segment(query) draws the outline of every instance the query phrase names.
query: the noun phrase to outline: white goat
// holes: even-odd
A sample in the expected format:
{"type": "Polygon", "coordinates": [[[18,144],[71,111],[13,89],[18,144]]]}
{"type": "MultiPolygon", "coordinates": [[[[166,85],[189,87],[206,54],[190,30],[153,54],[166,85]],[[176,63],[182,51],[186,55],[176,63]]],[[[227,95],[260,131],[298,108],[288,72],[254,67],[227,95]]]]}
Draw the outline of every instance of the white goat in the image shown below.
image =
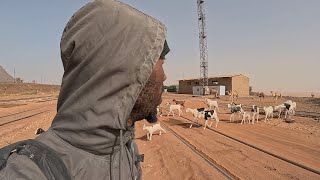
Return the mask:
{"type": "Polygon", "coordinates": [[[205,130],[208,124],[208,121],[209,119],[212,120],[212,121],[209,126],[210,128],[213,122],[213,119],[215,119],[216,123],[216,129],[219,121],[219,118],[218,118],[216,110],[207,110],[209,111],[204,111],[204,112],[203,116],[204,114],[205,124],[204,128],[205,130]]]}
{"type": "MultiPolygon", "coordinates": [[[[243,111],[241,112],[242,118],[241,124],[245,123],[246,119],[248,119],[248,123],[250,123],[251,117],[250,113],[248,112],[243,111]]],[[[252,119],[253,123],[254,125],[254,119],[252,119]]]]}
{"type": "Polygon", "coordinates": [[[166,102],[166,105],[170,106],[169,107],[169,113],[166,115],[169,116],[172,111],[173,117],[174,115],[173,109],[174,110],[178,110],[179,112],[179,116],[183,115],[182,111],[181,110],[181,105],[179,104],[174,105],[168,102],[166,102]]]}
{"type": "Polygon", "coordinates": [[[260,115],[260,108],[258,106],[254,105],[252,105],[252,110],[251,108],[252,116],[252,124],[254,124],[255,118],[257,122],[258,122],[260,115]]]}
{"type": "Polygon", "coordinates": [[[147,134],[147,138],[150,142],[151,141],[152,135],[154,132],[159,130],[159,135],[161,135],[161,131],[162,132],[166,133],[166,131],[161,127],[159,123],[151,126],[146,126],[144,123],[143,130],[147,130],[148,131],[147,134]]]}
{"type": "Polygon", "coordinates": [[[263,108],[265,112],[265,123],[269,118],[270,116],[273,120],[273,107],[271,106],[268,107],[263,107],[263,108]]]}
{"type": "Polygon", "coordinates": [[[279,105],[274,107],[274,111],[279,112],[278,115],[278,119],[282,118],[281,117],[281,113],[286,111],[286,107],[285,104],[281,104],[279,105]]]}
{"type": "MultiPolygon", "coordinates": [[[[204,117],[203,116],[203,115],[205,108],[201,108],[195,109],[187,108],[186,111],[186,113],[191,112],[193,114],[194,120],[197,120],[197,123],[199,123],[198,118],[204,117]]],[[[192,122],[189,128],[192,128],[192,124],[193,125],[195,121],[193,123],[192,122]]]]}
{"type": "Polygon", "coordinates": [[[208,106],[210,110],[216,110],[216,108],[219,112],[218,102],[216,101],[214,101],[209,99],[205,99],[205,102],[208,106]]]}
{"type": "Polygon", "coordinates": [[[285,104],[292,104],[294,102],[292,100],[288,100],[283,103],[285,104]]]}
{"type": "Polygon", "coordinates": [[[295,115],[296,110],[297,106],[296,102],[293,102],[291,106],[289,109],[290,112],[290,109],[293,111],[293,115],[295,115]]]}
{"type": "Polygon", "coordinates": [[[233,104],[228,104],[228,108],[230,109],[232,114],[231,114],[230,118],[230,122],[232,118],[234,121],[234,116],[237,112],[241,118],[241,114],[243,111],[242,106],[240,103],[239,105],[233,104]]]}

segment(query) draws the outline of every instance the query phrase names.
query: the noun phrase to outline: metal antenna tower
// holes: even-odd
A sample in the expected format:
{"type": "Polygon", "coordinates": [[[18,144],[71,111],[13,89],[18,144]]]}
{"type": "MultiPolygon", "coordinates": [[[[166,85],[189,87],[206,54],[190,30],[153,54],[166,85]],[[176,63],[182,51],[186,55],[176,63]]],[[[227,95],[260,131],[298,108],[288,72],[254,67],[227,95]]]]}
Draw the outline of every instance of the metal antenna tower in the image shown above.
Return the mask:
{"type": "MultiPolygon", "coordinates": [[[[205,0],[197,0],[198,19],[199,33],[200,61],[200,83],[202,87],[202,89],[205,89],[208,85],[208,62],[207,43],[206,25],[205,20],[204,1],[205,0]]],[[[203,91],[202,91],[203,93],[205,92],[203,91]]]]}

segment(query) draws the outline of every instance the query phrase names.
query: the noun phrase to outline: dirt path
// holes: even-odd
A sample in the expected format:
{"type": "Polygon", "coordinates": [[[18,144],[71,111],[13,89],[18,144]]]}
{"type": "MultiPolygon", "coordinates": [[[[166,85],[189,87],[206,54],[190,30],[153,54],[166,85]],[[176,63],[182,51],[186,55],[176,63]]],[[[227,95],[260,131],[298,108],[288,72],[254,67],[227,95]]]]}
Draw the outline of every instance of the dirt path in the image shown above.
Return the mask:
{"type": "Polygon", "coordinates": [[[34,133],[37,128],[41,128],[47,130],[50,126],[53,118],[56,113],[56,102],[52,103],[48,102],[44,102],[42,103],[31,103],[27,105],[18,106],[10,108],[0,108],[0,116],[7,116],[7,115],[19,113],[19,114],[12,116],[7,117],[0,119],[0,123],[1,125],[4,121],[7,122],[11,121],[16,118],[30,115],[29,109],[31,110],[44,107],[44,109],[48,109],[50,111],[36,115],[29,118],[20,120],[13,123],[10,123],[0,126],[0,147],[2,147],[15,142],[26,139],[31,139],[37,137],[34,133]]]}
{"type": "Polygon", "coordinates": [[[227,179],[219,173],[215,169],[210,166],[202,159],[198,156],[189,148],[169,132],[160,136],[156,135],[152,136],[152,141],[147,141],[146,132],[142,132],[142,127],[144,122],[140,122],[136,124],[136,141],[139,147],[140,152],[145,154],[145,161],[142,165],[143,171],[143,179],[157,179],[161,180],[168,179],[227,179]]]}
{"type": "MultiPolygon", "coordinates": [[[[300,168],[277,159],[258,151],[226,138],[211,131],[202,129],[202,127],[188,128],[191,123],[186,123],[177,118],[169,118],[162,121],[167,124],[175,131],[191,143],[208,156],[215,160],[218,164],[227,169],[234,175],[242,179],[293,179],[318,179],[320,176],[309,172],[300,168]]],[[[282,146],[270,144],[266,142],[264,147],[268,146],[276,153],[280,152],[283,154],[287,153],[284,150],[285,145],[282,146]]],[[[240,132],[237,138],[244,138],[247,136],[242,136],[240,132]]],[[[261,141],[252,141],[249,143],[255,143],[261,141]]],[[[307,158],[302,162],[309,162],[307,158]]],[[[257,143],[260,147],[262,143],[257,143]]],[[[316,156],[313,152],[311,156],[316,156]]],[[[315,164],[318,161],[314,160],[315,164]]],[[[272,131],[268,132],[272,134],[272,131]]]]}

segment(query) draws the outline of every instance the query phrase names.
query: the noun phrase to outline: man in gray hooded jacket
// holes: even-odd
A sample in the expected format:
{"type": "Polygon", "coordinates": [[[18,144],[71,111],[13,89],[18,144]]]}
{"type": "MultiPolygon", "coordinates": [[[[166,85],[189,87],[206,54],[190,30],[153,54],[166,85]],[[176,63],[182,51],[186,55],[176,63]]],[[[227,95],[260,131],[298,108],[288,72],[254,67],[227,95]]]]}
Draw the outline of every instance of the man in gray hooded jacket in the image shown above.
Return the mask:
{"type": "MultiPolygon", "coordinates": [[[[71,179],[88,179],[92,180],[107,179],[141,179],[141,172],[139,163],[136,157],[138,153],[134,140],[134,121],[145,119],[151,122],[156,122],[156,106],[161,103],[161,98],[163,82],[166,78],[162,66],[165,54],[170,51],[165,40],[166,30],[164,25],[155,19],[123,3],[111,0],[97,0],[86,5],[74,14],[65,27],[61,40],[61,57],[64,69],[64,73],[57,108],[57,113],[49,130],[37,137],[36,140],[46,145],[54,150],[65,165],[71,179]]],[[[13,153],[9,158],[5,168],[0,171],[0,179],[25,179],[39,180],[47,179],[37,165],[26,156],[13,153]]]]}

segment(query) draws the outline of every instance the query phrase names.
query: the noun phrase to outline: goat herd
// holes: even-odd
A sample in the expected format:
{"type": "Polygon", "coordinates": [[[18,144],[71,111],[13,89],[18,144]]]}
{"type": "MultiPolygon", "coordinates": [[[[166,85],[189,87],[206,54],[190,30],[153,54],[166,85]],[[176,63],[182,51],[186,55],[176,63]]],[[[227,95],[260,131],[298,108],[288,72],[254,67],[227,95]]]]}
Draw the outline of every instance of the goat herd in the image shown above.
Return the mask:
{"type": "MultiPolygon", "coordinates": [[[[218,118],[219,109],[218,102],[210,99],[205,99],[204,101],[207,107],[203,107],[194,109],[185,107],[185,101],[178,101],[173,99],[174,104],[169,102],[165,102],[168,107],[169,111],[167,115],[168,117],[171,113],[174,117],[174,110],[178,111],[179,116],[183,115],[182,109],[184,108],[186,113],[190,113],[193,115],[194,119],[193,123],[191,123],[190,127],[191,129],[193,125],[196,121],[199,125],[199,118],[204,118],[205,122],[204,128],[205,130],[207,126],[211,127],[214,119],[216,122],[216,128],[219,122],[219,116],[218,118]],[[213,121],[208,125],[209,120],[213,121]]],[[[227,106],[231,113],[230,117],[230,121],[234,121],[234,116],[238,113],[242,124],[246,123],[246,122],[254,124],[254,123],[259,121],[261,111],[259,107],[253,104],[250,111],[244,111],[243,106],[239,104],[233,102],[227,106]]],[[[296,107],[297,107],[296,102],[289,100],[277,106],[271,106],[262,108],[265,114],[264,122],[270,121],[270,117],[272,120],[275,112],[280,120],[281,114],[284,113],[284,118],[286,119],[291,116],[295,115],[296,107]]],[[[159,117],[163,115],[162,110],[159,105],[157,109],[159,117]]]]}

